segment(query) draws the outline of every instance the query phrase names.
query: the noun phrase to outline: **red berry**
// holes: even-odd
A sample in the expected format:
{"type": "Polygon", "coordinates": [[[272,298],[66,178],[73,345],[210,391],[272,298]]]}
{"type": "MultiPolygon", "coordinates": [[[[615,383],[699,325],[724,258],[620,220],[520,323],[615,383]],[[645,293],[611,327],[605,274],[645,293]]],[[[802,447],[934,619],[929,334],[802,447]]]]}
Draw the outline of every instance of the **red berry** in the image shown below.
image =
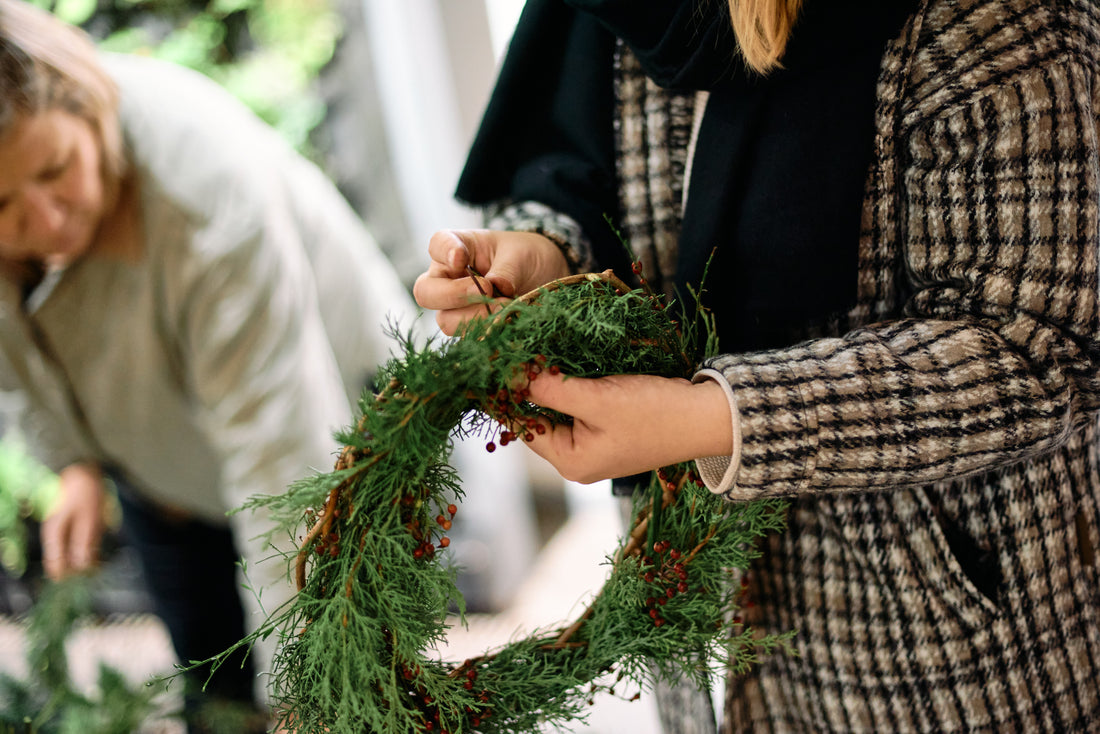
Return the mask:
{"type": "Polygon", "coordinates": [[[495,443],[491,442],[488,442],[486,446],[486,451],[490,453],[491,453],[495,451],[496,447],[495,443]]]}
{"type": "Polygon", "coordinates": [[[642,271],[642,265],[641,261],[635,261],[631,263],[631,268],[632,272],[636,275],[640,275],[642,271]]]}
{"type": "Polygon", "coordinates": [[[560,368],[556,365],[552,365],[547,369],[551,375],[558,375],[560,372],[560,368]]]}
{"type": "Polygon", "coordinates": [[[457,512],[458,507],[454,504],[449,504],[447,510],[449,514],[453,517],[457,512]]]}
{"type": "Polygon", "coordinates": [[[450,543],[450,539],[446,536],[440,537],[439,543],[440,547],[444,548],[449,547],[450,543]]]}

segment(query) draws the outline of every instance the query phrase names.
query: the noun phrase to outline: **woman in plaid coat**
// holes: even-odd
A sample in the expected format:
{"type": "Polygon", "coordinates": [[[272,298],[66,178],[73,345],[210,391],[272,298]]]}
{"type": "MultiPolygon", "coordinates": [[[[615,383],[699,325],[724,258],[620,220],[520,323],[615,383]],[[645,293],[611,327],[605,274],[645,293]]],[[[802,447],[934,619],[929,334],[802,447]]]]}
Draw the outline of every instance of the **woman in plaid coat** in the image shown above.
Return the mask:
{"type": "MultiPolygon", "coordinates": [[[[457,194],[490,212],[490,230],[438,233],[428,246],[433,261],[414,291],[448,332],[476,313],[468,262],[507,297],[575,269],[629,268],[603,215],[609,216],[638,253],[648,279],[669,292],[698,282],[709,259],[704,300],[717,316],[723,354],[703,363],[694,382],[635,376],[535,381],[531,399],[576,418],[528,444],[569,478],[589,482],[695,458],[712,489],[735,502],[776,495],[792,499],[787,531],[770,539],[750,574],[748,623],[771,633],[795,629],[798,656],[769,655],[747,675],[728,681],[723,727],[728,731],[1082,731],[1100,728],[1100,603],[1096,550],[1100,545],[1098,245],[1100,241],[1100,9],[1094,0],[932,0],[874,5],[840,0],[766,3],[762,22],[745,21],[743,3],[722,4],[695,0],[532,0],[525,9],[457,194]]],[[[675,730],[707,730],[684,713],[675,730]]]]}

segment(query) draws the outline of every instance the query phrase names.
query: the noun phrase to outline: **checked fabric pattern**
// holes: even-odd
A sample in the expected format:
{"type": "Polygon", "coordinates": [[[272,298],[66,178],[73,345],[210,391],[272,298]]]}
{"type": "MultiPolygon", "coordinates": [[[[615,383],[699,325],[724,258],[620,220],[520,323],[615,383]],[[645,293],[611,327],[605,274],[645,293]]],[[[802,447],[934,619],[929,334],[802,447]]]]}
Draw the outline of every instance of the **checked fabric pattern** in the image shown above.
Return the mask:
{"type": "MultiPolygon", "coordinates": [[[[1096,439],[1100,324],[1097,311],[1100,73],[1100,8],[1089,2],[934,0],[924,4],[883,57],[878,93],[875,158],[867,183],[860,250],[859,303],[833,334],[785,350],[718,357],[707,364],[727,376],[738,402],[744,432],[740,471],[727,496],[733,501],[765,496],[791,497],[790,530],[771,539],[752,574],[747,622],[767,631],[797,630],[798,657],[770,655],[748,676],[728,681],[725,732],[1084,731],[1100,728],[1100,601],[1094,548],[1100,547],[1100,477],[1096,439]]],[[[676,254],[668,203],[682,187],[676,155],[654,156],[663,138],[673,149],[692,123],[691,98],[662,91],[643,77],[627,52],[620,52],[620,182],[626,235],[667,278],[676,254]]]]}
{"type": "Polygon", "coordinates": [[[783,351],[718,357],[710,363],[730,380],[742,416],[742,457],[730,500],[777,495],[793,497],[789,532],[772,539],[752,576],[750,622],[770,631],[797,629],[800,657],[770,656],[750,677],[729,681],[726,731],[1086,731],[1100,728],[1100,602],[1095,555],[1100,494],[1096,428],[1098,400],[1098,126],[1100,88],[1100,11],[1093,2],[959,1],[927,3],[882,61],[875,163],[868,180],[860,258],[860,303],[842,336],[816,339],[783,351]]]}

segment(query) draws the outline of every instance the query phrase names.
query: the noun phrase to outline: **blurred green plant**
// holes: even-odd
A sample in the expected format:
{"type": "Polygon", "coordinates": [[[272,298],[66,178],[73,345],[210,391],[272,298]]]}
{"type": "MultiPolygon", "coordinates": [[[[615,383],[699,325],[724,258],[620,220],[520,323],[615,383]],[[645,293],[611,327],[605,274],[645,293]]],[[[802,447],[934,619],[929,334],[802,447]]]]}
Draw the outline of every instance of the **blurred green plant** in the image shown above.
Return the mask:
{"type": "Polygon", "coordinates": [[[91,614],[92,594],[88,578],[79,576],[48,585],[34,607],[27,624],[27,678],[22,680],[0,673],[0,731],[23,734],[128,734],[139,730],[140,724],[156,711],[155,697],[159,691],[151,686],[133,686],[116,670],[101,664],[94,695],[85,694],[75,687],[69,673],[65,642],[78,620],[91,614]]]}
{"type": "Polygon", "coordinates": [[[309,134],[323,120],[327,107],[314,80],[332,57],[341,33],[341,16],[329,0],[31,0],[70,23],[81,26],[107,50],[125,53],[140,53],[164,59],[198,70],[222,84],[306,155],[315,157],[309,134]]]}
{"type": "Polygon", "coordinates": [[[0,567],[14,576],[22,576],[26,569],[28,541],[28,520],[40,521],[56,499],[59,487],[58,476],[26,454],[17,440],[6,438],[0,444],[0,567]]]}

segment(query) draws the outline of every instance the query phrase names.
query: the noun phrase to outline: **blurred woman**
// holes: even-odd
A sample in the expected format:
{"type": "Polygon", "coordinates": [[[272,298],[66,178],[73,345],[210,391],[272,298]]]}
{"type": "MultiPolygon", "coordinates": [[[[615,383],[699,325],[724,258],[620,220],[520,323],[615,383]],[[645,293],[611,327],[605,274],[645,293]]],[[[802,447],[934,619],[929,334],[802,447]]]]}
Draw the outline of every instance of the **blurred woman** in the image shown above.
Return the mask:
{"type": "MultiPolygon", "coordinates": [[[[200,660],[227,649],[263,620],[257,602],[270,612],[291,594],[284,567],[258,538],[266,528],[263,518],[229,512],[257,493],[278,493],[313,470],[330,471],[334,458],[333,431],[346,425],[369,369],[388,358],[387,316],[399,319],[414,307],[392,268],[333,184],[218,86],[194,72],[145,58],[100,54],[83,34],[19,0],[0,0],[0,388],[26,395],[23,435],[36,455],[61,474],[61,500],[41,528],[45,568],[52,578],[87,569],[97,563],[107,480],[116,484],[123,511],[123,533],[138,550],[158,613],[166,623],[180,661],[200,660]],[[242,555],[252,589],[242,588],[237,565],[242,555]]],[[[252,702],[254,685],[252,660],[223,665],[206,689],[216,698],[252,702]]],[[[188,693],[188,714],[195,726],[199,702],[188,693]]],[[[254,670],[267,670],[271,639],[254,670]]]]}

